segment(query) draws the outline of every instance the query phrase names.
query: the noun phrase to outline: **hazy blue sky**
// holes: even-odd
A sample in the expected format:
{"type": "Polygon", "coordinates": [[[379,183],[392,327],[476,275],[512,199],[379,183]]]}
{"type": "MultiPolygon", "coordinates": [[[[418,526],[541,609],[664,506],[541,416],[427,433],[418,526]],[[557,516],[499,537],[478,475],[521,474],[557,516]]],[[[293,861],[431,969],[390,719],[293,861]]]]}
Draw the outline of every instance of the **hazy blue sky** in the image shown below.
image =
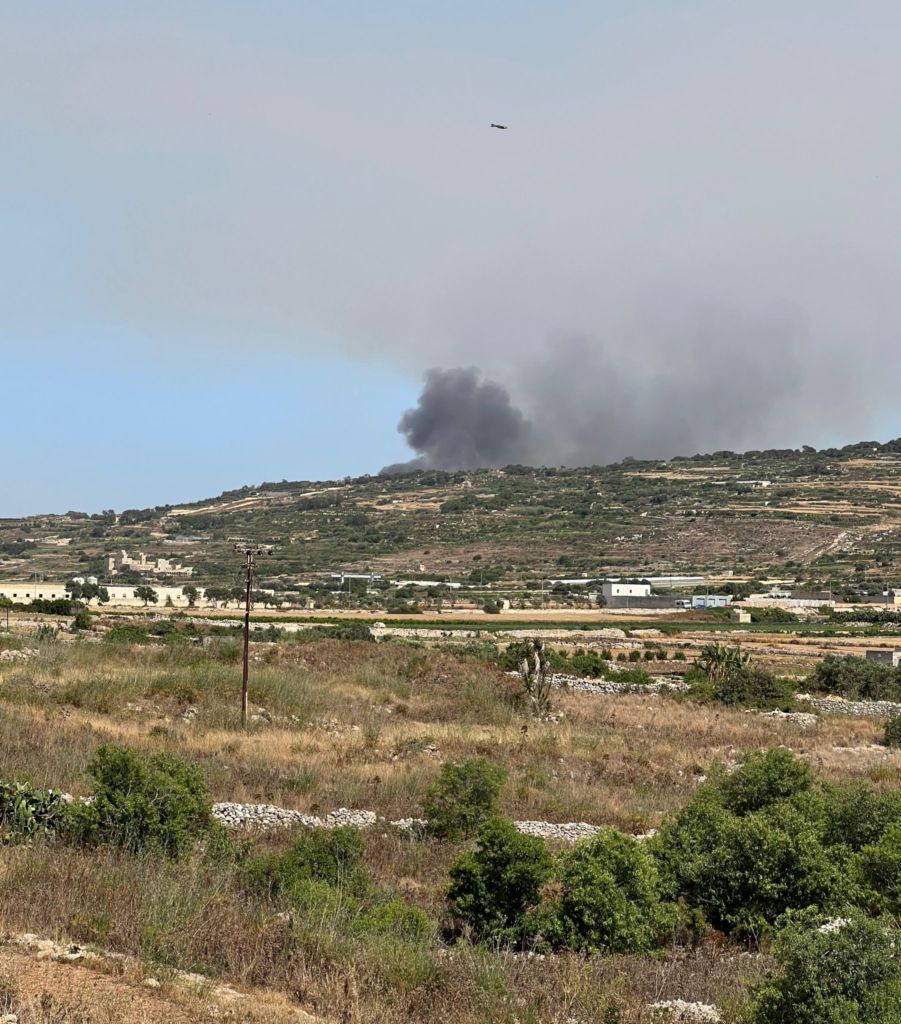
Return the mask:
{"type": "Polygon", "coordinates": [[[899,69],[896,52],[901,10],[884,0],[689,0],[613,2],[283,2],[59,0],[38,4],[0,2],[0,367],[5,425],[0,514],[127,507],[196,498],[263,479],[330,477],[375,470],[408,454],[395,428],[429,366],[477,366],[504,385],[536,426],[539,458],[571,461],[721,447],[824,443],[901,434],[897,403],[901,319],[899,69]],[[511,124],[506,134],[487,128],[494,119],[511,124]]]}

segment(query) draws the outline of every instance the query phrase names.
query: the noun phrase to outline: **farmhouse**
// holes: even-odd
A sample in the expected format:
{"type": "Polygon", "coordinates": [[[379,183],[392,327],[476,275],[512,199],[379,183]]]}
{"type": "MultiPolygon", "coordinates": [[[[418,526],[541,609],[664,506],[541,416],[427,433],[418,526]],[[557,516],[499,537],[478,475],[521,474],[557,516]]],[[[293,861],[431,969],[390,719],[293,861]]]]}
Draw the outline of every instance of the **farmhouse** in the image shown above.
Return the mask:
{"type": "Polygon", "coordinates": [[[125,550],[121,550],[105,557],[105,570],[107,574],[114,575],[124,571],[130,571],[160,575],[173,575],[189,577],[193,574],[193,567],[184,566],[171,560],[162,558],[154,560],[148,558],[144,552],[140,552],[137,557],[132,557],[125,550]]]}

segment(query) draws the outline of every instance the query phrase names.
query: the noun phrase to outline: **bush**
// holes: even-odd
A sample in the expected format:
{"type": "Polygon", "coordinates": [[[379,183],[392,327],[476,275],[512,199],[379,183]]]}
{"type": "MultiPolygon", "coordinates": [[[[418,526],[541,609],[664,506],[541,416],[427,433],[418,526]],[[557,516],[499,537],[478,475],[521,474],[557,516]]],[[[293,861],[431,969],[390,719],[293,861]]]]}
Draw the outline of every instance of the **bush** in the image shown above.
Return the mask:
{"type": "Polygon", "coordinates": [[[551,874],[552,860],[542,839],[521,834],[509,820],[493,818],[483,824],[479,831],[476,849],[461,854],[451,867],[448,899],[454,916],[472,929],[476,940],[504,943],[518,942],[523,938],[522,927],[525,914],[537,904],[542,887],[551,874]]]}
{"type": "Polygon", "coordinates": [[[65,616],[71,615],[73,611],[73,601],[67,598],[49,599],[42,599],[38,598],[31,601],[27,607],[31,611],[42,614],[65,616]]]}
{"type": "Polygon", "coordinates": [[[69,805],[59,794],[51,790],[44,790],[20,783],[0,783],[0,841],[27,839],[40,835],[53,835],[68,828],[69,816],[69,805]]]}
{"type": "Polygon", "coordinates": [[[425,815],[428,820],[428,831],[437,836],[456,839],[473,836],[483,822],[495,814],[498,795],[507,775],[503,769],[482,759],[473,759],[457,763],[447,762],[442,765],[439,777],[427,792],[423,805],[425,815]]]}
{"type": "Polygon", "coordinates": [[[111,644],[147,644],[150,640],[147,631],[135,625],[125,623],[111,627],[103,636],[104,641],[111,644]]]}
{"type": "Polygon", "coordinates": [[[561,856],[555,875],[554,886],[557,892],[526,923],[550,945],[588,953],[617,953],[646,952],[659,947],[672,933],[676,920],[675,908],[661,900],[661,883],[654,857],[644,844],[611,828],[605,828],[592,839],[578,844],[561,856]]]}
{"type": "Polygon", "coordinates": [[[412,906],[396,898],[383,903],[379,903],[365,911],[361,919],[361,927],[363,931],[376,935],[385,935],[407,942],[421,943],[433,939],[435,934],[435,925],[425,912],[418,907],[412,906]]]}
{"type": "Polygon", "coordinates": [[[856,866],[862,893],[861,900],[872,913],[888,913],[901,920],[901,822],[895,822],[876,842],[863,848],[856,858],[856,866]]]}
{"type": "Polygon", "coordinates": [[[296,642],[301,643],[310,642],[327,639],[370,642],[374,642],[375,638],[369,626],[364,622],[352,622],[333,625],[315,625],[295,635],[296,642]]]}
{"type": "Polygon", "coordinates": [[[76,830],[84,842],[100,841],[122,846],[133,852],[146,849],[157,850],[171,857],[177,857],[186,852],[196,838],[209,831],[212,825],[210,799],[204,778],[198,767],[166,753],[157,753],[145,758],[125,747],[107,745],[99,747],[86,770],[94,782],[91,804],[73,807],[76,830]]]}
{"type": "Polygon", "coordinates": [[[762,810],[740,817],[712,804],[691,805],[678,817],[676,825],[661,836],[661,858],[667,877],[676,880],[671,893],[685,898],[692,905],[699,908],[714,926],[739,937],[760,938],[786,910],[814,905],[830,909],[848,889],[840,869],[822,845],[815,825],[790,803],[784,801],[762,810]]]}
{"type": "Polygon", "coordinates": [[[253,888],[273,898],[283,898],[294,904],[301,902],[310,890],[309,883],[322,884],[339,889],[353,897],[364,897],[372,890],[372,882],[362,865],[366,846],[358,830],[346,827],[327,830],[313,828],[299,835],[286,852],[250,859],[245,868],[246,878],[253,888]]]}
{"type": "Polygon", "coordinates": [[[91,614],[87,608],[83,607],[77,611],[72,623],[73,628],[80,630],[92,630],[92,618],[91,614]]]}
{"type": "Polygon", "coordinates": [[[770,623],[774,624],[783,623],[794,623],[799,621],[797,614],[789,610],[776,606],[751,608],[751,623],[770,623]]]}
{"type": "Polygon", "coordinates": [[[823,918],[810,911],[789,918],[774,947],[779,972],[766,976],[757,986],[745,1017],[747,1024],[898,1024],[901,1001],[901,968],[898,951],[900,936],[879,922],[869,920],[857,912],[851,912],[842,927],[823,929],[823,918]]]}
{"type": "Polygon", "coordinates": [[[836,847],[842,846],[851,851],[858,851],[867,845],[877,842],[889,826],[901,820],[901,791],[897,790],[881,793],[868,784],[859,781],[837,786],[824,786],[816,799],[807,805],[808,813],[819,816],[823,824],[823,840],[826,845],[836,847]]]}
{"type": "Polygon", "coordinates": [[[712,683],[711,690],[713,699],[726,705],[737,705],[764,710],[777,710],[790,711],[796,707],[794,685],[788,680],[779,679],[771,673],[761,668],[750,666],[744,666],[729,673],[721,680],[712,683]]]}
{"type": "Polygon", "coordinates": [[[886,723],[883,742],[888,747],[901,747],[901,715],[895,715],[886,723]]]}
{"type": "Polygon", "coordinates": [[[888,664],[869,660],[852,655],[842,656],[829,655],[820,662],[808,679],[806,684],[808,689],[838,695],[848,699],[881,700],[895,700],[901,697],[901,672],[888,664]]]}
{"type": "Polygon", "coordinates": [[[791,751],[784,748],[774,748],[765,752],[748,756],[740,767],[729,775],[723,772],[714,774],[705,788],[723,808],[735,814],[742,815],[762,809],[779,801],[810,792],[813,785],[813,776],[808,762],[795,757],[791,751]]]}
{"type": "Polygon", "coordinates": [[[809,766],[782,749],[753,757],[732,775],[721,773],[708,782],[671,822],[665,825],[653,843],[671,898],[681,897],[701,911],[714,926],[740,936],[755,937],[768,930],[787,909],[811,906],[833,907],[847,887],[841,871],[842,859],[831,855],[823,843],[822,808],[814,797],[809,766]]]}

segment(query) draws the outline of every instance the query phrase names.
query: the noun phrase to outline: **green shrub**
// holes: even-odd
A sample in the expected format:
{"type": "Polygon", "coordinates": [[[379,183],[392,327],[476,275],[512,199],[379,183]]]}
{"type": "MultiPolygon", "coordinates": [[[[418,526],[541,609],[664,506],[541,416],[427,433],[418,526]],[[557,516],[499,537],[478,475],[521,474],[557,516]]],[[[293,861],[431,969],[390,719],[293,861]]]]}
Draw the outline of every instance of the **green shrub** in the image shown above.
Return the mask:
{"type": "Polygon", "coordinates": [[[774,748],[762,753],[748,755],[741,766],[731,773],[715,772],[699,793],[711,794],[718,804],[734,814],[741,815],[762,809],[774,803],[812,791],[813,777],[808,762],[795,757],[791,751],[784,748],[774,748]]]}
{"type": "Polygon", "coordinates": [[[812,816],[819,816],[823,826],[823,841],[829,847],[846,847],[852,851],[858,851],[867,845],[877,842],[889,826],[901,820],[901,791],[897,790],[881,793],[865,782],[859,781],[840,785],[827,785],[806,804],[806,812],[812,816]]]}
{"type": "Polygon", "coordinates": [[[829,655],[820,662],[806,681],[806,689],[838,695],[848,699],[881,700],[895,700],[901,697],[901,672],[889,665],[852,655],[842,656],[829,655]]]}
{"type": "Polygon", "coordinates": [[[137,626],[126,623],[113,626],[105,633],[103,638],[105,642],[112,644],[147,644],[150,640],[147,631],[137,626]]]}
{"type": "Polygon", "coordinates": [[[782,749],[753,756],[733,774],[717,773],[671,821],[666,823],[653,843],[671,898],[681,897],[700,910],[715,927],[744,936],[756,936],[769,929],[786,909],[817,905],[831,908],[848,888],[841,873],[843,859],[832,854],[823,844],[825,830],[823,805],[813,793],[809,766],[782,749]]]}
{"type": "Polygon", "coordinates": [[[85,607],[81,607],[76,613],[72,623],[73,628],[79,630],[92,630],[92,617],[90,611],[85,607]]]}
{"type": "Polygon", "coordinates": [[[53,835],[68,828],[69,818],[69,805],[59,794],[51,790],[44,790],[21,783],[0,783],[0,841],[12,841],[31,838],[40,835],[53,835]]]}
{"type": "Polygon", "coordinates": [[[73,604],[72,600],[67,598],[47,599],[42,599],[38,598],[31,601],[27,607],[31,611],[42,614],[65,616],[71,615],[73,611],[73,604]]]}
{"type": "Polygon", "coordinates": [[[122,846],[133,852],[145,849],[158,850],[173,858],[182,855],[197,838],[212,829],[211,803],[204,777],[198,767],[166,753],[157,753],[144,758],[129,748],[105,744],[98,749],[86,770],[93,781],[92,803],[73,807],[75,828],[83,842],[98,841],[122,846]]]}
{"type": "Polygon", "coordinates": [[[823,846],[816,826],[787,800],[740,817],[710,801],[693,801],[677,817],[674,824],[661,831],[658,848],[663,872],[670,884],[670,895],[684,897],[690,905],[698,907],[715,927],[740,937],[756,938],[767,931],[786,910],[811,906],[834,907],[848,888],[839,866],[823,846]]]}
{"type": "Polygon", "coordinates": [[[477,847],[460,855],[451,867],[448,899],[454,916],[472,929],[477,940],[504,943],[521,941],[524,915],[537,904],[542,887],[549,877],[552,869],[552,859],[542,839],[521,834],[509,820],[493,818],[483,824],[479,830],[477,847]]]}
{"type": "Polygon", "coordinates": [[[901,920],[901,822],[894,822],[876,842],[863,848],[857,856],[855,864],[862,893],[861,900],[873,913],[888,913],[901,920]]]}
{"type": "Polygon", "coordinates": [[[423,910],[396,898],[385,902],[379,903],[365,911],[361,918],[361,929],[369,934],[390,936],[401,941],[419,943],[428,942],[434,938],[436,929],[434,923],[423,910]]]}
{"type": "Polygon", "coordinates": [[[791,681],[778,678],[771,673],[758,667],[747,665],[730,672],[724,678],[713,683],[712,690],[713,699],[724,704],[737,705],[764,710],[777,710],[789,711],[794,709],[796,705],[794,697],[795,689],[791,681]]]}
{"type": "Polygon", "coordinates": [[[888,747],[901,747],[901,715],[895,715],[888,720],[885,727],[883,743],[888,747]]]}
{"type": "Polygon", "coordinates": [[[857,912],[850,912],[843,926],[823,931],[823,916],[807,912],[790,917],[786,927],[777,937],[774,950],[779,970],[766,976],[757,986],[745,1017],[746,1024],[897,1024],[901,1016],[901,965],[899,961],[900,935],[879,922],[869,920],[857,912]]]}
{"type": "Polygon", "coordinates": [[[605,828],[591,839],[578,844],[561,855],[554,878],[555,894],[526,923],[551,946],[589,953],[615,953],[646,952],[657,948],[672,934],[676,921],[675,907],[661,900],[661,883],[654,857],[644,844],[611,828],[605,828]]]}
{"type": "Polygon", "coordinates": [[[374,642],[374,636],[368,625],[364,622],[351,622],[334,625],[315,625],[296,634],[294,639],[299,643],[304,643],[327,639],[370,642],[374,642]]]}
{"type": "Polygon", "coordinates": [[[428,820],[428,831],[437,836],[456,839],[474,835],[482,823],[495,814],[498,796],[506,777],[504,769],[478,758],[457,763],[448,761],[442,765],[439,777],[427,792],[423,805],[425,815],[428,820]]]}
{"type": "Polygon", "coordinates": [[[283,897],[290,902],[296,902],[299,894],[307,892],[309,882],[321,883],[333,888],[337,888],[354,897],[363,897],[372,890],[370,877],[361,865],[366,845],[357,829],[343,827],[328,830],[312,828],[301,833],[286,852],[249,859],[245,869],[247,878],[254,888],[265,893],[271,898],[283,897]]]}
{"type": "Polygon", "coordinates": [[[799,621],[797,614],[789,610],[776,606],[751,608],[751,622],[756,624],[761,623],[793,623],[799,621]]]}

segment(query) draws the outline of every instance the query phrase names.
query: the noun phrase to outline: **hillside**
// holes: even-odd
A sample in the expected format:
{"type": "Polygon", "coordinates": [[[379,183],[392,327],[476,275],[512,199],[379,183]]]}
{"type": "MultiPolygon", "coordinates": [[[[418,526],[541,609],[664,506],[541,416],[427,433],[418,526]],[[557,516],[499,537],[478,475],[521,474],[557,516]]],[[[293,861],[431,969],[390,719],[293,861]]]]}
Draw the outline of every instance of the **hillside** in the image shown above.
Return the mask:
{"type": "Polygon", "coordinates": [[[460,580],[522,582],[550,576],[734,572],[736,578],[784,577],[806,584],[853,585],[873,589],[901,578],[901,439],[884,444],[865,442],[838,449],[773,450],[738,454],[726,452],[661,461],[634,461],[576,469],[522,467],[462,472],[422,471],[398,476],[369,476],[339,481],[262,483],[189,504],[91,515],[84,513],[0,520],[0,578],[23,578],[36,573],[59,580],[78,572],[102,574],[102,555],[121,548],[192,565],[198,582],[231,582],[239,571],[229,538],[240,536],[277,545],[261,583],[290,587],[335,570],[370,570],[381,574],[460,580]]]}

